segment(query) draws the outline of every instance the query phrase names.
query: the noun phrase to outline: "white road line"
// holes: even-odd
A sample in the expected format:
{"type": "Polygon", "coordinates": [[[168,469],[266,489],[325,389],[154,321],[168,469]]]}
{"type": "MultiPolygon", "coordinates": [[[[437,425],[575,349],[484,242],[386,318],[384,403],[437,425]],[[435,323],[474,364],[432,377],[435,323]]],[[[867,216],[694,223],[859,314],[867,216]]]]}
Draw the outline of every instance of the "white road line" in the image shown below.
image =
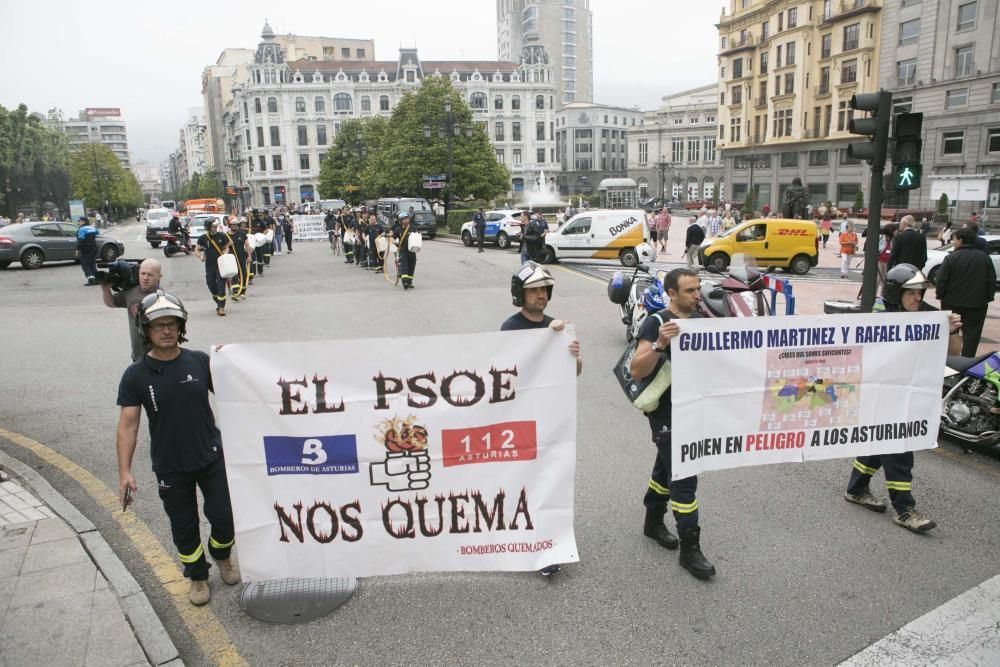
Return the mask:
{"type": "Polygon", "coordinates": [[[870,667],[890,665],[1000,665],[1000,574],[954,598],[868,647],[842,663],[840,667],[870,667]]]}

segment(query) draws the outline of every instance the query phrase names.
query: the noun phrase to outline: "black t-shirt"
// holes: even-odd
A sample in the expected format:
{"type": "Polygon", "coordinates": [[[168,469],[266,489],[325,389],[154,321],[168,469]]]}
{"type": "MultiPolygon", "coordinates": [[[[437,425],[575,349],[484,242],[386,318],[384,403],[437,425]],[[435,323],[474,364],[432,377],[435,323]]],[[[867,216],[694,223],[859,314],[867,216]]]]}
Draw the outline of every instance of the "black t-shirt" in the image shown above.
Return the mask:
{"type": "Polygon", "coordinates": [[[553,318],[543,314],[543,318],[541,322],[535,322],[525,317],[522,312],[518,312],[508,318],[501,326],[501,331],[537,329],[547,328],[553,320],[553,318]]]}
{"type": "MultiPolygon", "coordinates": [[[[658,433],[669,433],[671,425],[671,388],[668,388],[661,396],[656,410],[647,414],[654,437],[658,433]]],[[[663,309],[647,317],[641,326],[637,336],[639,340],[644,340],[655,343],[659,337],[659,329],[661,322],[653,315],[658,315],[665,322],[672,319],[680,319],[667,309],[663,309]]],[[[699,318],[703,316],[695,311],[689,318],[699,318]]],[[[669,360],[670,354],[669,348],[664,353],[669,360]]]]}
{"type": "Polygon", "coordinates": [[[231,231],[227,234],[230,239],[233,251],[242,256],[246,254],[246,248],[247,234],[241,230],[236,231],[231,231]]]}
{"type": "Polygon", "coordinates": [[[208,396],[209,391],[214,391],[207,353],[182,349],[180,356],[170,361],[161,361],[145,355],[126,369],[120,381],[117,402],[119,406],[143,406],[149,422],[152,468],[157,473],[179,472],[197,470],[212,463],[222,456],[221,434],[215,423],[208,396]]]}
{"type": "Polygon", "coordinates": [[[224,253],[226,246],[229,242],[226,234],[218,232],[210,234],[206,233],[199,238],[197,243],[206,253],[206,264],[210,262],[216,263],[220,255],[224,253]]]}

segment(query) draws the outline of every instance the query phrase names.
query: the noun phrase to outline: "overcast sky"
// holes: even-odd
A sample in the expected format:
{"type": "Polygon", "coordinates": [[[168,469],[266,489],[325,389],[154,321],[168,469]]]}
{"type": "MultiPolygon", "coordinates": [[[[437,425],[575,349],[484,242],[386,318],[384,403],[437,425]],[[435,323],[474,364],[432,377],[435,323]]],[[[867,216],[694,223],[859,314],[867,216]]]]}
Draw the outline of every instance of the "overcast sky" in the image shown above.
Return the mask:
{"type": "MultiPolygon", "coordinates": [[[[133,160],[159,162],[178,146],[178,132],[189,107],[202,106],[201,73],[227,47],[256,48],[265,17],[277,33],[374,39],[377,60],[396,60],[400,46],[417,47],[422,60],[496,60],[496,0],[375,0],[319,2],[243,0],[237,3],[212,0],[89,0],[0,0],[0,104],[11,109],[21,102],[42,113],[55,106],[71,117],[84,107],[120,107],[125,115],[133,160]]],[[[654,109],[663,95],[714,82],[718,20],[723,2],[698,0],[590,0],[594,18],[595,102],[654,109]]]]}

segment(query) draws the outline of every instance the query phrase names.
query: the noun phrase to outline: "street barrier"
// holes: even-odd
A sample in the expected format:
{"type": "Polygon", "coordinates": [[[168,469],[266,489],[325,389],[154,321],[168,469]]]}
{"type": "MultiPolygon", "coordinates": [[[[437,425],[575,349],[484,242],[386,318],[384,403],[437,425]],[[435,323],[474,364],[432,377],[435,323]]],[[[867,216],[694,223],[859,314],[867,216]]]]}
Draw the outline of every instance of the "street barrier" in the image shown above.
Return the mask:
{"type": "Polygon", "coordinates": [[[792,285],[789,281],[773,277],[767,274],[763,278],[765,285],[771,293],[771,297],[769,311],[769,316],[775,316],[777,308],[777,294],[783,294],[785,303],[785,315],[794,315],[795,299],[792,285]]]}

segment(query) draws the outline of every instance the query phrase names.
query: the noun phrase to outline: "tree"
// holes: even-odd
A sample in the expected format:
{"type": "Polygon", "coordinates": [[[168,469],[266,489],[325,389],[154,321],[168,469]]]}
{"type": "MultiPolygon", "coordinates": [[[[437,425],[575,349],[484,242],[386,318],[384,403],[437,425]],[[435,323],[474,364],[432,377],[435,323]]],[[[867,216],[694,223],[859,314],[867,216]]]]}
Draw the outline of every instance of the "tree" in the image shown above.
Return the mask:
{"type": "MultiPolygon", "coordinates": [[[[0,211],[13,216],[18,208],[26,205],[32,208],[49,201],[64,208],[70,192],[68,174],[68,152],[66,139],[60,130],[47,128],[37,114],[29,114],[26,105],[22,104],[12,111],[0,106],[0,211]]],[[[52,119],[55,110],[49,112],[52,119]]]]}
{"type": "Polygon", "coordinates": [[[856,193],[854,204],[854,208],[856,212],[861,211],[864,207],[864,197],[863,192],[859,189],[856,193]]]}
{"type": "Polygon", "coordinates": [[[386,120],[380,117],[365,119],[351,119],[342,123],[334,142],[320,166],[320,175],[318,185],[320,198],[341,198],[352,202],[360,198],[362,193],[375,194],[365,187],[365,173],[368,163],[368,156],[378,150],[378,142],[370,147],[369,142],[375,139],[375,135],[385,131],[386,120]],[[368,128],[369,125],[381,125],[377,133],[368,128]],[[361,191],[348,191],[347,186],[361,187],[361,191]]]}
{"type": "Polygon", "coordinates": [[[70,178],[74,198],[83,200],[87,208],[106,210],[105,201],[110,206],[116,205],[115,186],[120,179],[119,172],[123,171],[119,161],[109,147],[99,144],[88,144],[73,152],[70,159],[70,178]]]}
{"type": "Polygon", "coordinates": [[[947,213],[949,204],[949,199],[946,193],[942,193],[938,201],[937,206],[937,214],[943,215],[947,213]]]}

